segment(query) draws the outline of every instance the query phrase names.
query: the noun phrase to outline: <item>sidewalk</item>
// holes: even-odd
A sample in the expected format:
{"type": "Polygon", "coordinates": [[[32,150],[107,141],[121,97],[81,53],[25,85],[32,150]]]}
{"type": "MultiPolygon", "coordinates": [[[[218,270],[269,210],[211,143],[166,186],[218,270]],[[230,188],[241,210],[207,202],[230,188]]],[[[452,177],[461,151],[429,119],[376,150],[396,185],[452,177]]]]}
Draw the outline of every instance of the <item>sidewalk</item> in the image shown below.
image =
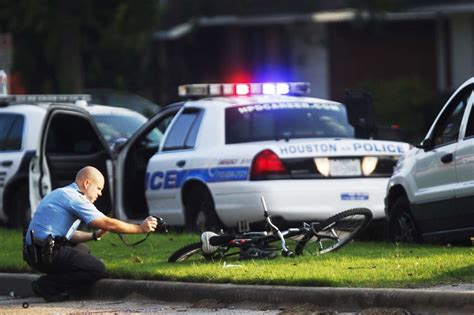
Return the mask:
{"type": "MultiPolygon", "coordinates": [[[[440,287],[435,289],[386,289],[352,288],[304,287],[297,287],[258,285],[212,284],[159,281],[104,279],[97,282],[83,297],[87,298],[121,300],[128,298],[133,299],[152,299],[173,302],[195,302],[200,300],[211,299],[228,303],[238,303],[245,301],[259,303],[270,303],[276,305],[285,305],[310,303],[320,307],[337,308],[343,308],[359,310],[371,308],[400,308],[415,312],[474,312],[474,285],[440,287]]],[[[35,274],[24,274],[0,273],[0,295],[8,295],[13,291],[16,296],[32,296],[30,283],[39,276],[35,274]]]]}

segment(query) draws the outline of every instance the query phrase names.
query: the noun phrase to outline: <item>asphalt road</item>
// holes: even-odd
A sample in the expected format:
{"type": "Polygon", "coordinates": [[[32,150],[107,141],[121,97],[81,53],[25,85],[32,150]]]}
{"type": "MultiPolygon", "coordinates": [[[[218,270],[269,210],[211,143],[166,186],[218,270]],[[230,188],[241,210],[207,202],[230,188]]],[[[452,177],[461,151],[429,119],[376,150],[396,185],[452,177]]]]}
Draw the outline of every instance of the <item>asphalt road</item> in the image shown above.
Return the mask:
{"type": "Polygon", "coordinates": [[[0,314],[85,314],[135,314],[145,313],[152,314],[181,314],[185,313],[194,314],[214,314],[218,313],[227,314],[280,314],[286,310],[267,310],[268,307],[252,305],[230,306],[223,305],[216,302],[203,300],[195,303],[173,303],[161,301],[129,300],[85,300],[71,301],[56,303],[47,303],[41,298],[34,297],[22,298],[14,298],[10,296],[0,296],[0,314]]]}
{"type": "Polygon", "coordinates": [[[41,298],[34,297],[22,298],[17,298],[9,296],[0,296],[0,314],[92,314],[140,314],[144,313],[151,314],[227,314],[232,315],[236,314],[251,315],[270,315],[277,314],[281,315],[296,314],[323,314],[327,315],[334,314],[359,314],[364,315],[387,314],[399,315],[406,314],[411,314],[407,311],[402,309],[373,308],[361,311],[339,310],[325,308],[321,308],[311,304],[289,305],[285,307],[280,306],[276,309],[275,305],[267,304],[254,304],[242,303],[235,305],[226,305],[213,300],[203,300],[193,303],[172,303],[163,301],[141,300],[82,300],[53,303],[47,303],[41,298]]]}

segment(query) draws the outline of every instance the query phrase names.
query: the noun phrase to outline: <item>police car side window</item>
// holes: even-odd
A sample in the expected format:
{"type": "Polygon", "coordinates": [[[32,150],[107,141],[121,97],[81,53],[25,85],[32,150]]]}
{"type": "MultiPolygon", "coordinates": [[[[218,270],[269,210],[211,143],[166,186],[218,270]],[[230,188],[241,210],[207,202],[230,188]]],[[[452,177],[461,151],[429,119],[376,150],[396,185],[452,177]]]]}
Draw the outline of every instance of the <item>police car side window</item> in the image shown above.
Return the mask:
{"type": "Polygon", "coordinates": [[[24,116],[17,114],[0,114],[0,151],[16,151],[21,150],[23,129],[24,123],[24,116]]]}
{"type": "Polygon", "coordinates": [[[72,115],[57,114],[53,118],[48,130],[46,140],[46,152],[56,154],[88,154],[97,152],[101,150],[100,141],[88,121],[84,118],[72,115]]]}
{"type": "Polygon", "coordinates": [[[434,130],[434,146],[439,146],[455,142],[458,140],[459,132],[461,123],[467,103],[467,93],[471,91],[471,89],[466,89],[457,95],[448,106],[445,111],[440,118],[434,130]]]}
{"type": "Polygon", "coordinates": [[[197,134],[202,117],[202,111],[198,109],[189,109],[180,114],[169,133],[163,147],[163,151],[179,150],[192,148],[194,147],[197,134]]]}

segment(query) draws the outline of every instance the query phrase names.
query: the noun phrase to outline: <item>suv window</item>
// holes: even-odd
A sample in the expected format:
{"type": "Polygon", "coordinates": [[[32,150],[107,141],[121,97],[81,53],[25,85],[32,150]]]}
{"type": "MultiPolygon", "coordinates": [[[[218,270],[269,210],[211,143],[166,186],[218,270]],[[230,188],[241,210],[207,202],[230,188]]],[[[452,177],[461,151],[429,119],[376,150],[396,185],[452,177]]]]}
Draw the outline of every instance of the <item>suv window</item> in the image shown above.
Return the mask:
{"type": "Polygon", "coordinates": [[[435,127],[433,136],[434,142],[434,147],[439,146],[455,142],[458,140],[459,132],[461,123],[463,116],[467,103],[468,95],[471,91],[471,88],[468,88],[463,91],[456,97],[453,100],[448,106],[440,118],[435,127]]]}
{"type": "Polygon", "coordinates": [[[465,138],[469,138],[474,137],[474,106],[472,106],[471,109],[467,124],[465,136],[465,138]]]}
{"type": "Polygon", "coordinates": [[[292,103],[278,103],[258,104],[227,108],[225,113],[226,133],[226,144],[271,140],[298,138],[322,138],[326,137],[349,138],[354,138],[354,128],[348,123],[346,110],[344,106],[335,104],[321,104],[311,103],[296,102],[292,103]]]}
{"type": "Polygon", "coordinates": [[[24,122],[24,116],[19,114],[14,114],[6,113],[4,114],[0,114],[0,151],[16,151],[21,150],[22,142],[22,137],[24,122]]]}
{"type": "Polygon", "coordinates": [[[194,147],[198,131],[202,117],[203,111],[198,109],[188,109],[179,115],[176,121],[173,125],[168,135],[165,143],[163,147],[163,151],[178,150],[185,149],[189,149],[194,147]]]}

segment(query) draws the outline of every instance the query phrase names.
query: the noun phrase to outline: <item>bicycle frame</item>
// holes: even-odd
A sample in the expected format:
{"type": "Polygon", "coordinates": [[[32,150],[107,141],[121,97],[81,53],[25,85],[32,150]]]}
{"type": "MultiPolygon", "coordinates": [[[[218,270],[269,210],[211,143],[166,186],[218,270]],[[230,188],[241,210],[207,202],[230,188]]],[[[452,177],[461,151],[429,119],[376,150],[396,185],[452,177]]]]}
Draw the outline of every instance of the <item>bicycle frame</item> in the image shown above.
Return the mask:
{"type": "Polygon", "coordinates": [[[247,232],[239,234],[225,234],[221,235],[211,234],[202,234],[200,242],[189,244],[179,249],[172,254],[169,259],[170,262],[182,261],[198,253],[208,260],[220,257],[223,258],[234,255],[240,252],[229,252],[230,249],[235,248],[247,250],[254,247],[268,253],[277,251],[277,247],[270,245],[276,241],[280,241],[281,247],[281,254],[285,257],[293,257],[296,255],[301,255],[308,249],[307,244],[316,243],[318,248],[308,253],[324,254],[339,249],[353,239],[368,225],[372,218],[372,212],[366,208],[356,208],[347,210],[337,213],[330,217],[322,221],[316,221],[309,223],[304,222],[300,227],[292,228],[282,231],[272,222],[270,213],[267,207],[264,197],[260,196],[266,222],[272,231],[269,234],[267,231],[255,232],[247,232]],[[288,248],[286,240],[291,237],[296,243],[294,253],[288,248]],[[207,242],[204,247],[203,242],[207,242]]]}
{"type": "MultiPolygon", "coordinates": [[[[276,234],[267,234],[267,232],[246,232],[239,235],[224,244],[220,244],[220,246],[226,247],[223,252],[225,253],[229,247],[241,247],[245,244],[251,243],[256,245],[261,244],[267,244],[279,239],[281,243],[282,256],[287,257],[293,257],[294,253],[287,247],[285,238],[301,235],[311,230],[311,226],[304,222],[303,227],[295,228],[290,228],[282,232],[271,220],[271,216],[268,210],[264,197],[260,196],[261,201],[264,212],[265,220],[276,234]]],[[[215,236],[210,238],[211,245],[214,238],[220,239],[220,236],[215,236]]],[[[234,254],[230,254],[229,256],[234,254]]]]}

